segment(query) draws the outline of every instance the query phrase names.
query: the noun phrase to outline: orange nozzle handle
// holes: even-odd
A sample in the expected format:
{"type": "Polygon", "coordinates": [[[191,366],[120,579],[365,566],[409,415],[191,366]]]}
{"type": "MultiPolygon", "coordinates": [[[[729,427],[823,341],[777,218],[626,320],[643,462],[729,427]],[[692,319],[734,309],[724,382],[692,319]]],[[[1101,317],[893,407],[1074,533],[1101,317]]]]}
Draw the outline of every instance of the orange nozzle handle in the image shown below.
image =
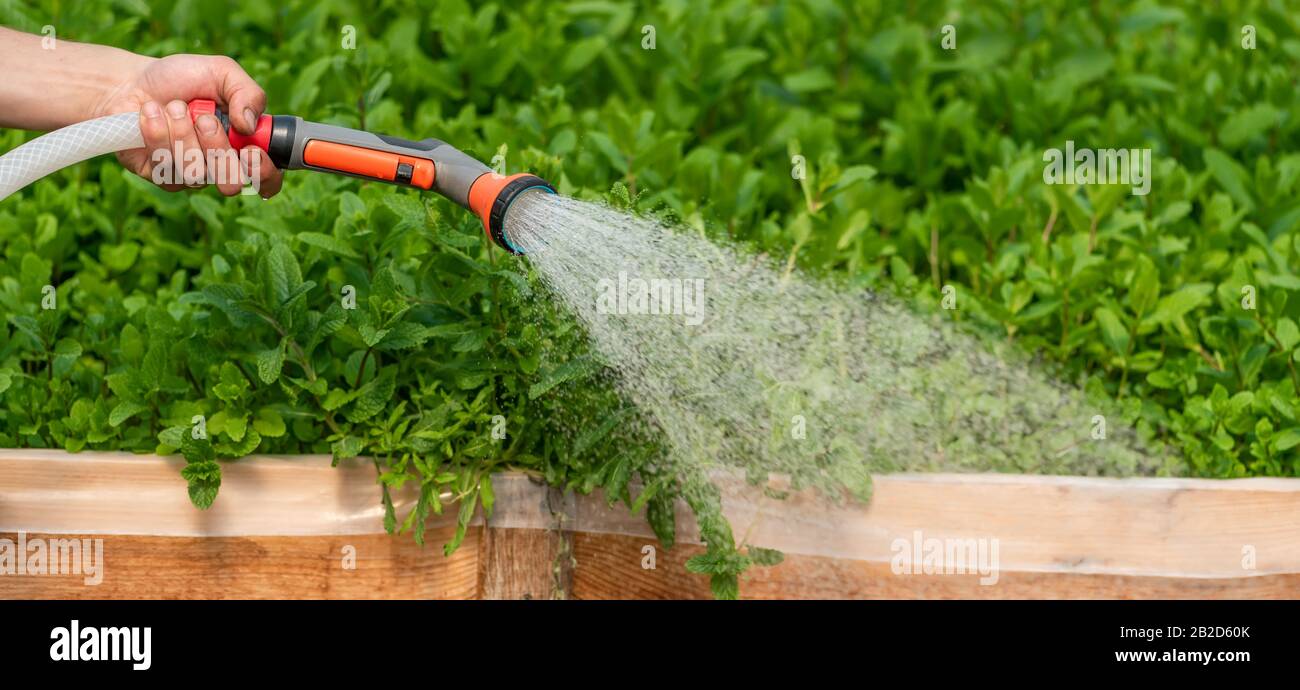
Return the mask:
{"type": "Polygon", "coordinates": [[[406,184],[424,189],[431,189],[436,176],[435,164],[430,160],[403,156],[393,153],[322,140],[308,141],[303,150],[302,160],[306,165],[316,168],[341,172],[356,176],[406,184]]]}

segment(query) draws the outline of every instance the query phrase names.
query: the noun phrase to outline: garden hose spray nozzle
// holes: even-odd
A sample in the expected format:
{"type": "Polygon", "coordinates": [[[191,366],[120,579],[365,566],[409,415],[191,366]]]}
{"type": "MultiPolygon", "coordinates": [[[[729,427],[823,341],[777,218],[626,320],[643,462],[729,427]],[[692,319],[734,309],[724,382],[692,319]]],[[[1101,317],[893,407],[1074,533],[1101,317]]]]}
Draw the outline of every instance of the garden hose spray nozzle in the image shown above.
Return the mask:
{"type": "Polygon", "coordinates": [[[433,138],[414,141],[347,128],[305,121],[301,117],[282,115],[261,115],[253,135],[243,135],[231,128],[227,117],[212,100],[200,99],[189,102],[191,118],[207,113],[216,116],[226,131],[233,149],[255,146],[265,151],[276,166],[284,170],[306,169],[339,174],[437,192],[474,213],[482,221],[485,231],[496,244],[515,254],[524,253],[511,242],[505,231],[505,217],[513,201],[526,191],[537,190],[555,194],[554,188],[545,180],[527,173],[504,176],[445,142],[433,138]]]}

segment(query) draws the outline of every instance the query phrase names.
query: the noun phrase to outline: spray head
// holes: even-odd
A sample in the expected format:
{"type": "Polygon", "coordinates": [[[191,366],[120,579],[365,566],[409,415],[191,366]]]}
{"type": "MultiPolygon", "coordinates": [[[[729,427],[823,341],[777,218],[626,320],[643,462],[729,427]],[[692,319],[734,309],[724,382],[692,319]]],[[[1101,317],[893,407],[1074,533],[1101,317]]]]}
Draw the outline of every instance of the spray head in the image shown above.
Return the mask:
{"type": "Polygon", "coordinates": [[[539,191],[552,194],[556,193],[552,185],[537,176],[526,173],[504,176],[494,173],[485,173],[474,182],[469,191],[468,208],[480,218],[489,237],[498,245],[515,254],[523,254],[525,251],[512,242],[506,231],[506,216],[513,202],[524,193],[531,191],[539,191]]]}

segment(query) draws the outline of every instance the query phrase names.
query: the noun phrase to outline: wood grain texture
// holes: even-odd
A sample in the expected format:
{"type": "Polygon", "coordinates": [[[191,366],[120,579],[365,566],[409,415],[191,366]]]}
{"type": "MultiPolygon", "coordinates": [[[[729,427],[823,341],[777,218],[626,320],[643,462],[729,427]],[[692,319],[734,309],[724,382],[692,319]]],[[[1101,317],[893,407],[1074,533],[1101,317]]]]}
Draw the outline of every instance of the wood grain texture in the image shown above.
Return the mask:
{"type": "MultiPolygon", "coordinates": [[[[208,510],[196,510],[188,497],[186,483],[180,474],[184,459],[118,452],[87,452],[75,454],[46,449],[0,449],[0,531],[209,537],[224,536],[325,536],[337,534],[383,534],[380,492],[374,467],[366,460],[352,459],[333,467],[328,455],[250,456],[222,464],[222,483],[218,498],[208,510]]],[[[393,496],[396,509],[404,514],[414,505],[413,491],[396,491],[393,496]]],[[[454,523],[454,515],[431,516],[430,525],[442,527],[454,523]]]]}
{"type": "Polygon", "coordinates": [[[879,476],[871,503],[827,506],[805,491],[784,501],[767,498],[734,502],[726,512],[736,535],[749,535],[749,543],[790,553],[885,563],[893,557],[895,540],[979,540],[998,544],[1001,568],[1013,572],[1061,571],[1082,574],[1217,578],[1300,573],[1300,480],[1264,478],[1237,480],[1170,479],[1115,479],[1005,475],[906,474],[879,476]],[[1253,569],[1242,568],[1247,552],[1254,558],[1253,569]]]}
{"type": "MultiPolygon", "coordinates": [[[[107,562],[106,584],[86,589],[78,578],[0,576],[0,597],[201,598],[280,597],[692,598],[709,596],[707,579],[686,573],[682,564],[701,547],[690,542],[699,530],[683,505],[676,514],[680,546],[669,552],[658,546],[642,516],[606,504],[600,496],[563,495],[519,473],[495,475],[496,504],[487,533],[477,513],[464,545],[449,559],[438,548],[451,537],[453,510],[431,521],[427,548],[419,549],[408,536],[384,535],[373,468],[363,461],[332,468],[328,456],[254,456],[223,464],[223,488],[213,509],[198,512],[189,502],[177,460],[117,453],[0,450],[0,534],[103,536],[107,562]],[[350,542],[358,547],[358,570],[342,570],[340,548],[350,542]],[[647,544],[656,548],[656,570],[641,568],[647,544]]],[[[780,549],[788,556],[784,565],[747,572],[742,582],[743,595],[758,598],[1222,598],[1300,598],[1300,479],[1111,479],[1007,475],[901,474],[878,476],[872,502],[831,505],[804,491],[777,501],[724,476],[718,478],[733,531],[755,545],[780,549]],[[898,539],[997,542],[999,575],[996,585],[980,585],[978,576],[894,575],[889,566],[898,539]]],[[[410,505],[408,496],[398,496],[399,515],[410,505]]]]}
{"type": "MultiPolygon", "coordinates": [[[[102,583],[87,586],[82,575],[0,575],[0,599],[472,599],[477,597],[480,529],[471,528],[462,545],[452,556],[444,558],[441,545],[452,537],[452,528],[429,530],[423,549],[408,535],[263,536],[198,538],[119,535],[71,535],[27,534],[27,539],[104,538],[102,583]],[[345,546],[355,547],[355,569],[344,569],[345,546]]],[[[16,540],[16,533],[0,533],[0,538],[16,540]]]]}
{"type": "Polygon", "coordinates": [[[567,599],[571,588],[569,560],[571,533],[555,530],[518,529],[484,529],[480,542],[478,598],[512,600],[567,599]]]}
{"type": "MultiPolygon", "coordinates": [[[[740,578],[742,597],[749,599],[1300,599],[1300,574],[1265,575],[1231,578],[1194,578],[1090,574],[1062,572],[1001,571],[995,584],[981,584],[979,575],[894,575],[888,563],[847,560],[794,554],[775,567],[753,567],[740,578]]],[[[700,546],[685,545],[666,551],[644,538],[619,535],[577,533],[574,537],[575,568],[572,595],[577,599],[711,599],[708,578],[685,572],[685,560],[704,551],[700,546]],[[655,570],[643,569],[643,546],[657,546],[655,570]]]]}
{"type": "MultiPolygon", "coordinates": [[[[462,548],[446,559],[438,546],[452,536],[449,529],[430,530],[423,550],[407,536],[345,535],[330,537],[189,537],[105,536],[104,581],[87,587],[81,575],[0,575],[0,599],[331,599],[542,599],[569,596],[576,599],[710,599],[708,579],[686,572],[684,562],[703,548],[686,544],[669,551],[642,537],[547,530],[470,528],[462,548]],[[343,568],[344,546],[356,548],[356,569],[343,568]],[[646,545],[655,547],[655,570],[642,568],[646,545]]],[[[981,585],[979,575],[895,575],[888,564],[792,554],[779,566],[751,569],[741,579],[742,594],[748,599],[1235,599],[1280,599],[1300,597],[1300,575],[1264,575],[1234,578],[1183,578],[1001,570],[995,585],[981,585]]],[[[82,535],[28,534],[27,538],[77,538],[82,535]]],[[[0,534],[0,538],[17,539],[15,534],[0,534]]]]}

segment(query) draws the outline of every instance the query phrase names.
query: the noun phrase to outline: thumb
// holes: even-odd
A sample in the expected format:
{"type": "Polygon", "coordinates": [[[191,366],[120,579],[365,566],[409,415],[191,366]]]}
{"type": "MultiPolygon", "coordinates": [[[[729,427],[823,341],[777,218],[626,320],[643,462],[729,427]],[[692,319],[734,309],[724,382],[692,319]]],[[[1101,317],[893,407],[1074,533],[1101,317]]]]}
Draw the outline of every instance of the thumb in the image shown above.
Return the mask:
{"type": "Polygon", "coordinates": [[[246,135],[254,134],[258,119],[265,110],[266,102],[266,94],[235,60],[228,57],[218,57],[213,59],[211,66],[213,78],[219,86],[220,99],[224,101],[229,119],[233,127],[239,132],[246,135]]]}

